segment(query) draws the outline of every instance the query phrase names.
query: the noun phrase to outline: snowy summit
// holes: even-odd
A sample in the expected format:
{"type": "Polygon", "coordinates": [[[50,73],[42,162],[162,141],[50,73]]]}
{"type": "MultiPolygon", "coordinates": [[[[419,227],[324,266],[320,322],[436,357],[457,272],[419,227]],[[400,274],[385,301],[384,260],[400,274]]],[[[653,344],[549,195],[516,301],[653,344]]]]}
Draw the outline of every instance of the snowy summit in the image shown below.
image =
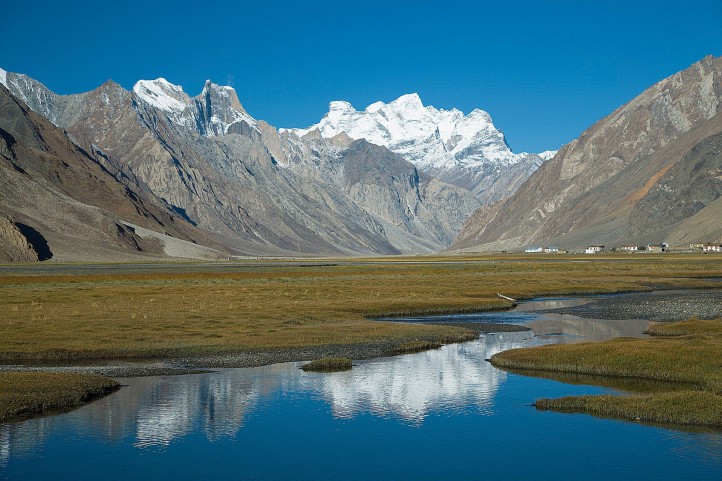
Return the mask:
{"type": "Polygon", "coordinates": [[[417,93],[403,95],[390,103],[375,102],[362,111],[356,111],[350,103],[343,101],[330,102],[329,111],[320,122],[305,129],[286,129],[301,137],[317,129],[324,138],[331,138],[342,132],[354,139],[364,139],[372,143],[386,147],[404,157],[423,170],[435,172],[459,168],[469,168],[476,165],[493,163],[499,165],[514,164],[529,154],[514,154],[507,145],[503,133],[494,126],[491,116],[487,112],[477,109],[466,115],[458,109],[446,110],[424,105],[417,93]]]}
{"type": "Polygon", "coordinates": [[[186,127],[196,129],[203,135],[214,136],[237,132],[243,123],[255,129],[256,121],[243,108],[234,89],[228,86],[222,86],[215,84],[208,80],[200,94],[194,98],[189,97],[183,90],[181,86],[172,84],[163,78],[159,78],[155,80],[139,80],[133,88],[133,92],[141,102],[151,107],[164,112],[169,120],[175,124],[186,127]]]}

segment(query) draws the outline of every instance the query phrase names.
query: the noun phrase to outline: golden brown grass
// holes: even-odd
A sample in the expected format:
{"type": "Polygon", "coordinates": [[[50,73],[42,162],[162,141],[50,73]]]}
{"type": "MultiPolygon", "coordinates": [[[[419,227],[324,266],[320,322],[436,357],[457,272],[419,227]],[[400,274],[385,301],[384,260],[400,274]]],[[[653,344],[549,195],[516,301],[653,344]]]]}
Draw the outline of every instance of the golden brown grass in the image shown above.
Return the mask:
{"type": "Polygon", "coordinates": [[[12,419],[62,411],[79,406],[117,390],[121,386],[116,381],[99,376],[76,374],[11,372],[0,372],[0,423],[12,419]]]}
{"type": "Polygon", "coordinates": [[[542,409],[573,411],[637,420],[690,425],[722,426],[722,325],[722,319],[714,321],[691,320],[673,323],[657,323],[648,330],[655,337],[650,339],[637,339],[621,338],[603,342],[545,346],[506,351],[492,356],[491,361],[496,366],[533,372],[553,372],[649,379],[686,383],[690,387],[685,390],[666,391],[630,396],[592,396],[570,397],[553,400],[545,399],[537,401],[536,406],[542,409]]]}
{"type": "Polygon", "coordinates": [[[357,343],[422,341],[443,342],[466,339],[470,332],[459,327],[377,322],[367,318],[377,316],[478,311],[508,307],[510,302],[496,298],[497,291],[516,298],[550,294],[635,291],[653,284],[663,286],[712,287],[716,284],[701,277],[722,275],[722,257],[698,255],[669,256],[521,256],[425,257],[325,260],[315,267],[308,261],[236,263],[232,268],[203,264],[174,264],[164,267],[120,273],[83,273],[69,268],[54,275],[17,274],[0,276],[0,360],[153,357],[231,352],[240,350],[357,343]]]}

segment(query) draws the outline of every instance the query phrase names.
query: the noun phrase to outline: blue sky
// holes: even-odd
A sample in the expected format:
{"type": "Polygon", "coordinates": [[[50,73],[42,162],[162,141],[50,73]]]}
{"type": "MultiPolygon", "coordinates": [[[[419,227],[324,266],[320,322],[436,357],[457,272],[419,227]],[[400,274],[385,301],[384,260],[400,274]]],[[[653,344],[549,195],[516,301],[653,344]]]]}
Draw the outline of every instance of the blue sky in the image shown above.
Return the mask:
{"type": "Polygon", "coordinates": [[[305,1],[203,2],[128,0],[120,2],[0,0],[3,22],[0,67],[32,76],[60,94],[88,91],[110,78],[130,89],[137,80],[161,77],[183,86],[187,94],[198,95],[207,77],[220,84],[233,84],[249,114],[279,127],[306,127],[322,118],[331,100],[348,100],[359,110],[377,100],[390,101],[405,93],[418,92],[425,104],[447,109],[455,107],[467,113],[477,107],[489,112],[515,152],[554,149],[578,136],[584,129],[659,80],[689,66],[706,55],[722,56],[722,0],[674,2],[660,1],[502,0],[492,1],[305,1]]]}

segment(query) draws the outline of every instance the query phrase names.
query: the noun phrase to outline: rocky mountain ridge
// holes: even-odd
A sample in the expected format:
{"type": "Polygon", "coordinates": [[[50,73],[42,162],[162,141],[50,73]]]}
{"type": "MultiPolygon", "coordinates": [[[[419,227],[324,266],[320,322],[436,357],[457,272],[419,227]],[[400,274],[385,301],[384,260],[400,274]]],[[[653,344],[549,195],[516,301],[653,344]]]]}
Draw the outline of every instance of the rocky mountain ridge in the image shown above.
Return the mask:
{"type": "Polygon", "coordinates": [[[536,154],[513,154],[486,112],[440,111],[426,106],[413,94],[388,104],[376,103],[359,113],[346,103],[336,103],[321,123],[307,130],[278,129],[246,113],[234,89],[207,82],[195,98],[165,80],[139,81],[130,92],[110,80],[89,93],[59,96],[28,76],[0,71],[0,259],[103,260],[175,255],[209,257],[240,255],[345,255],[437,252],[450,246],[455,251],[511,250],[542,244],[574,249],[590,244],[622,245],[666,241],[674,244],[722,240],[722,59],[709,57],[658,83],[594,125],[548,160],[536,154]],[[529,177],[530,162],[536,171],[529,177]]]}
{"type": "MultiPolygon", "coordinates": [[[[207,82],[201,94],[194,99],[163,79],[138,82],[130,92],[110,80],[91,92],[64,96],[55,94],[36,81],[20,74],[4,73],[1,79],[15,98],[51,121],[60,131],[134,195],[197,230],[214,245],[234,255],[353,254],[389,254],[437,251],[449,245],[465,220],[480,204],[471,193],[419,173],[414,166],[386,149],[347,139],[298,138],[250,117],[242,107],[234,90],[207,82]],[[359,162],[365,164],[363,175],[349,174],[359,162]],[[368,156],[359,161],[358,152],[368,156]]],[[[122,217],[118,218],[154,231],[154,226],[122,217]]]]}
{"type": "MultiPolygon", "coordinates": [[[[153,240],[140,237],[126,225],[127,221],[167,234],[184,242],[218,246],[201,231],[169,212],[156,197],[139,195],[103,166],[102,158],[72,142],[68,135],[13,96],[4,86],[0,86],[0,218],[4,219],[4,238],[0,245],[0,256],[9,260],[45,260],[49,259],[80,260],[136,259],[145,256],[159,257],[164,255],[163,247],[153,240]],[[18,251],[24,252],[24,257],[18,257],[18,251]]],[[[211,248],[205,253],[214,258],[221,253],[211,248]]]]}
{"type": "Polygon", "coordinates": [[[589,244],[621,245],[660,242],[677,243],[722,241],[722,211],[719,198],[722,193],[720,132],[722,128],[722,58],[707,57],[688,68],[661,81],[589,128],[577,139],[562,148],[554,158],[547,162],[509,198],[480,210],[468,221],[452,248],[458,250],[498,250],[517,249],[528,245],[551,244],[573,249],[589,244]]]}
{"type": "Polygon", "coordinates": [[[374,144],[383,146],[401,155],[427,174],[471,191],[484,203],[495,201],[505,197],[512,192],[547,159],[552,158],[556,151],[549,151],[538,154],[514,154],[507,144],[503,133],[495,127],[490,115],[483,110],[475,109],[467,115],[457,109],[446,110],[424,105],[417,93],[403,95],[390,103],[374,102],[362,111],[356,111],[350,103],[343,101],[330,102],[328,113],[316,124],[304,129],[282,129],[303,138],[316,132],[325,138],[332,138],[343,133],[353,139],[364,139],[374,144]]]}

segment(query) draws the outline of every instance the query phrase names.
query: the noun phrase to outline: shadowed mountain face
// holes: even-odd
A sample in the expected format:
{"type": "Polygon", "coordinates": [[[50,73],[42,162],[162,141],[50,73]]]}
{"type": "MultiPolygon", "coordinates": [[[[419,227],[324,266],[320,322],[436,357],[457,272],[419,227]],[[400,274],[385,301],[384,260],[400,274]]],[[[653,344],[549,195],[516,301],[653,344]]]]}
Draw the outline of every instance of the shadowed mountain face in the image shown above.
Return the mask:
{"type": "Polygon", "coordinates": [[[164,251],[158,243],[139,238],[125,226],[124,220],[189,241],[205,241],[203,234],[175,217],[150,197],[145,198],[132,190],[102,165],[102,160],[72,142],[65,133],[11,95],[4,87],[0,86],[0,217],[4,218],[6,240],[0,246],[0,255],[9,260],[44,260],[52,257],[69,260],[95,260],[112,259],[125,256],[160,255],[164,251]],[[33,253],[19,257],[14,253],[19,248],[33,253]]]}
{"type": "MultiPolygon", "coordinates": [[[[41,258],[31,242],[23,232],[21,225],[16,224],[10,216],[0,214],[0,262],[34,262],[42,259],[41,258]]],[[[46,258],[52,257],[52,252],[46,258]]]]}
{"type": "MultiPolygon", "coordinates": [[[[279,134],[276,129],[247,115],[233,89],[207,82],[199,96],[192,98],[164,79],[138,82],[131,93],[110,80],[92,92],[61,97],[24,75],[8,73],[4,79],[17,106],[33,109],[33,122],[44,116],[45,128],[52,131],[49,119],[56,127],[54,135],[65,139],[64,151],[47,148],[61,163],[72,149],[78,157],[79,171],[87,164],[109,178],[99,189],[76,182],[54,185],[52,178],[44,177],[51,188],[86,206],[100,208],[116,217],[116,225],[127,223],[234,254],[254,255],[325,254],[378,254],[421,253],[441,250],[449,245],[467,218],[480,204],[470,192],[418,173],[413,165],[384,148],[342,137],[331,139],[309,137],[302,139],[292,133],[279,134]],[[139,211],[102,193],[111,183],[149,211],[138,218],[139,211]]],[[[33,224],[38,212],[8,206],[8,210],[33,224]]],[[[21,143],[40,150],[30,126],[21,143]]],[[[158,242],[159,237],[146,238],[146,243],[158,242]]],[[[122,235],[138,238],[132,230],[122,235]]],[[[157,254],[168,252],[155,246],[157,254]]]]}
{"type": "Polygon", "coordinates": [[[722,59],[709,57],[651,87],[636,98],[586,130],[579,138],[562,148],[554,158],[544,164],[510,198],[481,209],[472,216],[451,248],[461,250],[494,250],[513,249],[533,244],[554,244],[564,248],[578,248],[595,243],[615,245],[666,241],[672,243],[721,241],[722,233],[722,207],[720,203],[720,146],[722,127],[720,104],[722,96],[722,59]]]}

